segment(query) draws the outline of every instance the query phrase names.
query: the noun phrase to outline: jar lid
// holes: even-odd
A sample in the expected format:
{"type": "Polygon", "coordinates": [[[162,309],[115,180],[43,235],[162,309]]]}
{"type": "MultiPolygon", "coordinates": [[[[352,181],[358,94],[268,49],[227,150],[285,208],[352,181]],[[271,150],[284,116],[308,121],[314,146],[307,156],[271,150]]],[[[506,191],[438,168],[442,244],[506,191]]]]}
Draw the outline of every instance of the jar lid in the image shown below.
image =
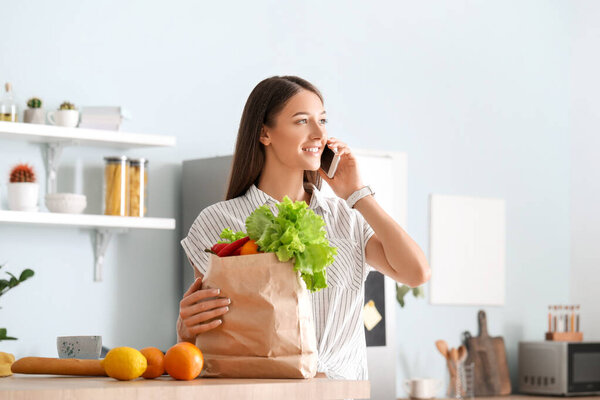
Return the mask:
{"type": "Polygon", "coordinates": [[[119,162],[126,161],[128,160],[127,156],[108,156],[104,157],[104,160],[110,162],[119,162]]]}
{"type": "Polygon", "coordinates": [[[148,163],[148,159],[146,158],[139,158],[137,159],[130,159],[130,164],[135,166],[140,165],[147,165],[148,163]]]}

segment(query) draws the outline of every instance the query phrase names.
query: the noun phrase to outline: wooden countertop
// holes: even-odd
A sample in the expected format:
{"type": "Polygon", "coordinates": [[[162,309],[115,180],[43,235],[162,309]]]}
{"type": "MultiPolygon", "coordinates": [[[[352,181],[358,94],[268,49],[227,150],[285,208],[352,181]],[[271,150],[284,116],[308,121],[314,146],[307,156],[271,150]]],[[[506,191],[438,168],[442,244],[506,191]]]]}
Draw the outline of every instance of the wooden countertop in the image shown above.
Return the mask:
{"type": "Polygon", "coordinates": [[[178,381],[166,376],[151,380],[139,378],[135,380],[122,382],[109,377],[85,377],[15,374],[8,377],[0,378],[0,400],[24,400],[41,399],[46,400],[79,399],[160,400],[169,399],[186,400],[202,398],[225,400],[232,399],[238,400],[249,399],[274,400],[341,399],[354,398],[367,400],[370,396],[370,381],[356,381],[334,380],[319,377],[311,379],[219,379],[201,378],[190,381],[178,381]]]}
{"type": "MultiPolygon", "coordinates": [[[[480,397],[475,397],[472,399],[481,400],[500,400],[504,399],[515,400],[553,400],[570,398],[574,398],[584,400],[596,400],[600,399],[600,396],[577,396],[567,397],[555,396],[535,395],[515,394],[504,396],[480,397]]],[[[410,400],[408,399],[400,398],[396,400],[410,400]]],[[[441,398],[438,400],[447,400],[441,398]]],[[[446,399],[449,400],[457,400],[455,399],[446,399]]]]}

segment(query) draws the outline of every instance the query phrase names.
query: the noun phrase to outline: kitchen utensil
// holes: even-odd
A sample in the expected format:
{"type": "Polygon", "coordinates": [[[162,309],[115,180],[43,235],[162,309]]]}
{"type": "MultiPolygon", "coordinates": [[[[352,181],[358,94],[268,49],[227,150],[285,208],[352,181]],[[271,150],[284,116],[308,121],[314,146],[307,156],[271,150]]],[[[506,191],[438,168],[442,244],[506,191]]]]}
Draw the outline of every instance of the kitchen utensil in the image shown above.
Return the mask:
{"type": "Polygon", "coordinates": [[[465,346],[464,345],[460,345],[458,349],[458,361],[461,362],[465,361],[468,354],[468,353],[465,346]]]}
{"type": "Polygon", "coordinates": [[[444,357],[444,358],[448,359],[449,355],[448,354],[448,347],[447,343],[443,340],[437,340],[435,343],[436,346],[439,351],[444,357]]]}
{"type": "Polygon", "coordinates": [[[450,360],[454,363],[458,362],[459,357],[458,352],[459,351],[455,348],[451,348],[450,351],[450,360]]]}
{"type": "Polygon", "coordinates": [[[475,385],[474,392],[475,396],[484,396],[507,395],[511,394],[511,386],[508,368],[504,341],[502,337],[491,337],[488,335],[486,313],[481,309],[478,313],[479,335],[473,338],[467,330],[463,335],[468,353],[466,363],[474,362],[475,385]]]}
{"type": "Polygon", "coordinates": [[[452,380],[454,380],[456,375],[456,366],[451,360],[450,354],[450,350],[448,348],[447,342],[443,340],[437,340],[435,343],[437,348],[439,351],[444,357],[446,359],[447,367],[449,371],[451,381],[452,380]]]}

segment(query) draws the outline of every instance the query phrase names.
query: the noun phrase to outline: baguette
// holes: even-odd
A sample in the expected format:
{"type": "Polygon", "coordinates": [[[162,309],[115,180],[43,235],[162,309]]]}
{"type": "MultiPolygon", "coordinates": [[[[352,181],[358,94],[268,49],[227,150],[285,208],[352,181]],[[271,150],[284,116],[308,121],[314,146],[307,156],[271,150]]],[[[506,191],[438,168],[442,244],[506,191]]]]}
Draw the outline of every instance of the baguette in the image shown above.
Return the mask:
{"type": "Polygon", "coordinates": [[[101,360],[85,359],[65,359],[38,357],[23,357],[12,364],[11,369],[13,373],[32,374],[76,375],[89,376],[108,376],[101,364],[101,360]]]}

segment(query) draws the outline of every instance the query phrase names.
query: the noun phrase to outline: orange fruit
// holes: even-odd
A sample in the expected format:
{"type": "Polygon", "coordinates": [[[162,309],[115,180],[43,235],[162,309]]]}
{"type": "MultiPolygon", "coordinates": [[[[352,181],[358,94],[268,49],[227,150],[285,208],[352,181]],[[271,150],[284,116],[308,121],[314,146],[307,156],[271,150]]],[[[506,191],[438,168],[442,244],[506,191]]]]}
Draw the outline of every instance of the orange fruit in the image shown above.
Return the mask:
{"type": "Polygon", "coordinates": [[[147,367],[146,371],[141,376],[146,379],[152,379],[160,376],[165,372],[164,363],[164,355],[160,349],[153,347],[147,347],[139,351],[143,354],[147,361],[147,367]]]}
{"type": "Polygon", "coordinates": [[[250,240],[244,244],[241,248],[240,256],[241,255],[258,254],[258,246],[254,240],[250,240]]]}
{"type": "Polygon", "coordinates": [[[170,376],[178,380],[191,380],[196,378],[200,373],[203,367],[204,363],[202,352],[194,345],[188,342],[180,342],[170,348],[165,355],[164,362],[165,369],[170,376]]]}

